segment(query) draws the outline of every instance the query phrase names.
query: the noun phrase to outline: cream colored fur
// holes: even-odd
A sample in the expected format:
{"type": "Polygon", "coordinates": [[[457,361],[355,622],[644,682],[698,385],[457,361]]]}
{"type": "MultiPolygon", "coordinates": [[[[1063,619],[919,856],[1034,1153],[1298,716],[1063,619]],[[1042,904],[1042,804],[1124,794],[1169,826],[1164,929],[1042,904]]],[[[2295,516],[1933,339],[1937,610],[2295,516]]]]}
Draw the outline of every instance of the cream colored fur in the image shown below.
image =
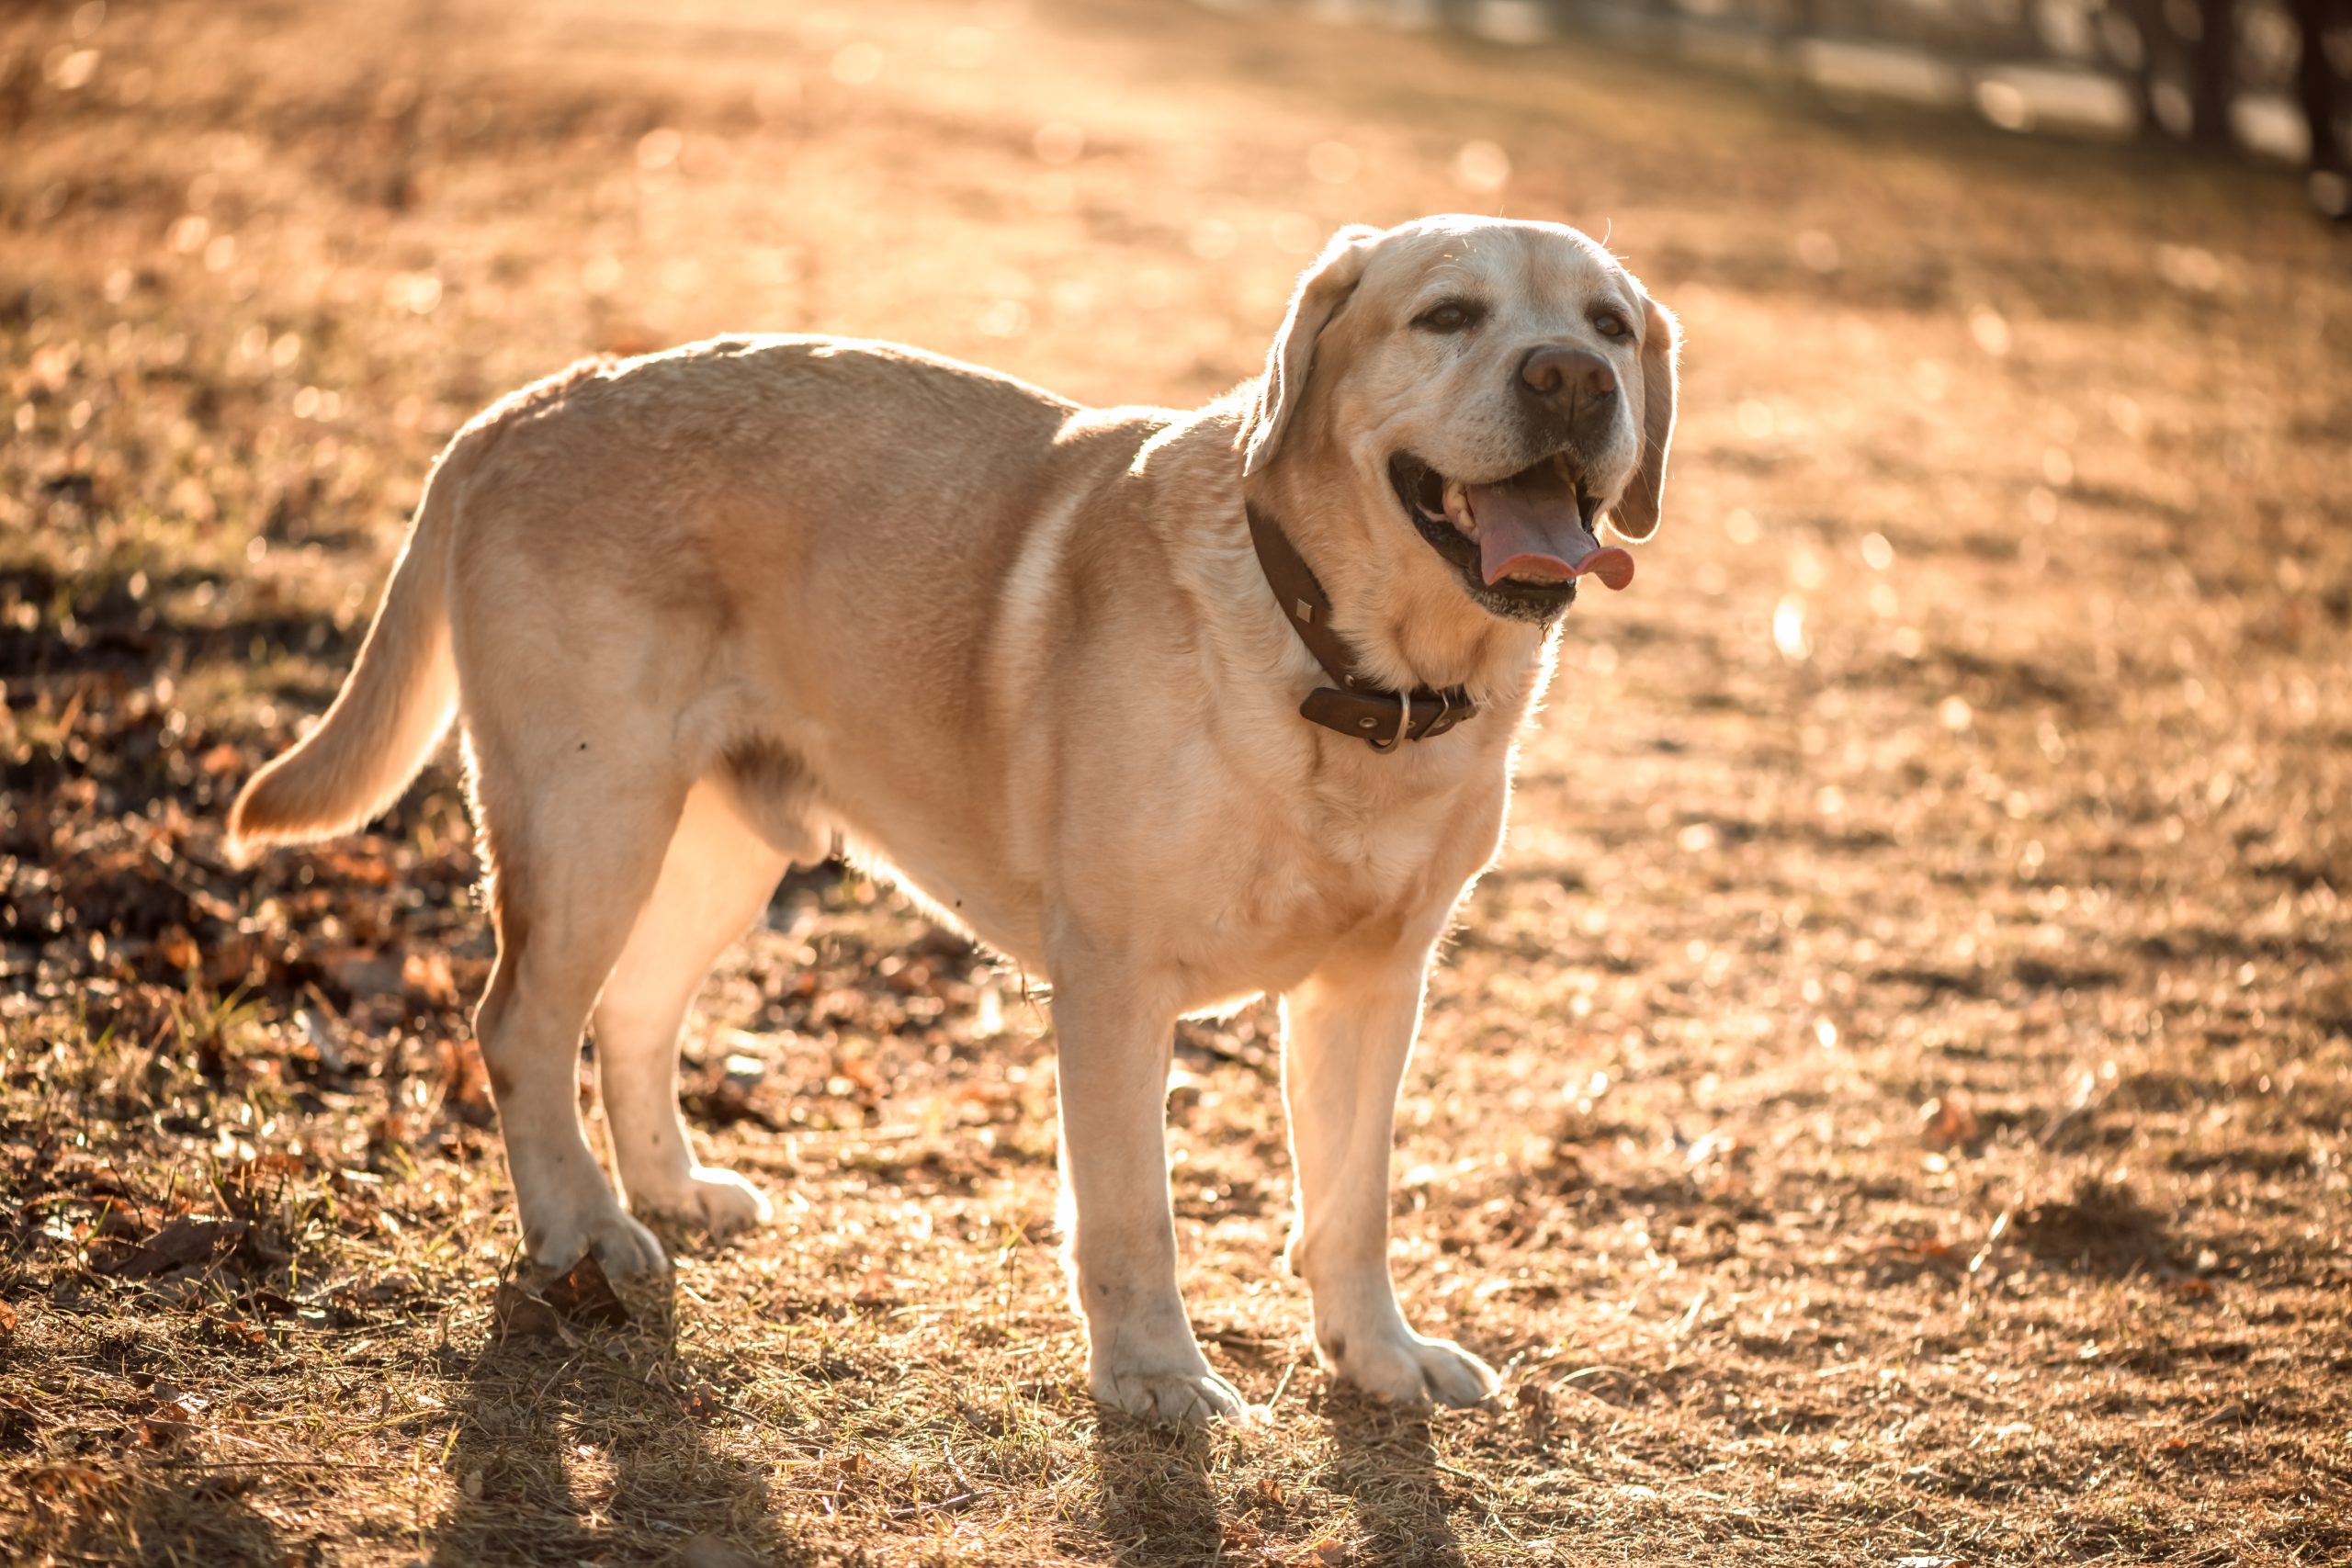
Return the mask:
{"type": "Polygon", "coordinates": [[[1161,1118],[1174,1020],[1262,993],[1279,997],[1299,1206],[1291,1258],[1312,1289],[1317,1345],[1339,1374],[1395,1401],[1475,1403],[1495,1384],[1476,1356],[1409,1328],[1387,1272],[1391,1120],[1433,951],[1502,833],[1514,738],[1549,673],[1549,630],[1484,611],[1403,513],[1385,466],[1399,448],[1480,483],[1532,462],[1514,378],[1531,344],[1568,342],[1611,357],[1623,413],[1587,471],[1634,536],[1654,528],[1673,404],[1674,323],[1597,244],[1559,226],[1439,218],[1385,231],[1346,230],[1304,277],[1261,381],[1200,411],[1081,408],[1003,376],[887,344],[801,337],[735,338],[571,372],[514,395],[466,427],[438,466],[359,661],[320,728],[250,783],[231,818],[239,849],[347,830],[395,798],[454,714],[464,728],[500,953],[476,1022],[500,1109],[526,1247],[550,1267],[592,1250],[613,1270],[658,1269],[665,1257],[631,1210],[729,1227],[767,1218],[769,1202],[740,1177],[699,1164],[675,1107],[677,1035],[714,958],[755,919],[782,873],[842,837],[977,936],[1053,982],[1073,1296],[1088,1325],[1091,1388],[1107,1404],[1163,1419],[1250,1414],[1195,1345],[1179,1292],[1161,1118]],[[1322,581],[1363,668],[1390,685],[1468,686],[1487,711],[1448,735],[1385,755],[1303,720],[1298,701],[1326,678],[1277,610],[1245,533],[1244,495],[1275,514],[1322,581]],[[573,1079],[583,1025],[596,1030],[618,1193],[584,1139],[573,1079]],[[1440,336],[1412,322],[1449,292],[1488,303],[1476,331],[1440,336]],[[1603,306],[1637,323],[1638,343],[1595,331],[1603,306]]]}

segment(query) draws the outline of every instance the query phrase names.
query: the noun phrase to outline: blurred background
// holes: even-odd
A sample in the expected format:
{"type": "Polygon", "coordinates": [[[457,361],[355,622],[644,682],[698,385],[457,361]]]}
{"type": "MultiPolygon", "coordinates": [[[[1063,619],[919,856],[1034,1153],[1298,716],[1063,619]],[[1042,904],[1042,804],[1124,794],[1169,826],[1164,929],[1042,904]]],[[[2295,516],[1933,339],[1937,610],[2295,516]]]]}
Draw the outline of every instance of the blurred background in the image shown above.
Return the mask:
{"type": "Polygon", "coordinates": [[[2352,852],[2352,271],[2345,264],[2342,7],[2218,1],[1200,6],[1149,0],[915,0],[857,6],[713,0],[93,0],[0,11],[0,1540],[26,1561],[675,1561],[684,1542],[797,1561],[1424,1562],[1619,1560],[2312,1562],[2351,1553],[2344,1465],[2352,852]],[[1410,1310],[1505,1368],[1502,1407],[1424,1426],[1352,1407],[1302,1349],[1303,1299],[1275,1267],[1289,1201],[1271,1009],[1184,1028],[1170,1107],[1190,1299],[1220,1368],[1277,1411],[1280,1437],[1178,1447],[1093,1421],[1054,1259],[1051,1032],[1026,986],[884,886],[834,865],[799,874],[710,987],[685,1050],[696,1134],[779,1195],[779,1227],[730,1248],[682,1240],[676,1311],[574,1342],[501,1339],[492,1300],[514,1235],[467,1012],[490,964],[454,748],[374,831],[240,871],[220,859],[220,816],[238,784],[332,699],[436,449],[492,398],[573,361],[747,328],[887,336],[986,362],[1090,401],[1194,403],[1255,374],[1294,276],[1333,228],[1453,209],[1565,220],[1602,237],[1686,323],[1684,399],[1664,527],[1634,588],[1576,607],[1546,714],[1525,741],[1507,853],[1465,905],[1405,1092],[1396,1256],[1410,1310]]]}
{"type": "Polygon", "coordinates": [[[2003,130],[2122,137],[2211,152],[2240,151],[2309,169],[2311,199],[2321,213],[2340,219],[2348,210],[2346,117],[2352,115],[2352,13],[2337,0],[1684,0],[1614,4],[1589,0],[1340,0],[1313,7],[1321,15],[1414,26],[1446,25],[1496,43],[1530,43],[1583,32],[1702,64],[1811,86],[1828,99],[1856,105],[1874,97],[1975,113],[2003,130]]]}

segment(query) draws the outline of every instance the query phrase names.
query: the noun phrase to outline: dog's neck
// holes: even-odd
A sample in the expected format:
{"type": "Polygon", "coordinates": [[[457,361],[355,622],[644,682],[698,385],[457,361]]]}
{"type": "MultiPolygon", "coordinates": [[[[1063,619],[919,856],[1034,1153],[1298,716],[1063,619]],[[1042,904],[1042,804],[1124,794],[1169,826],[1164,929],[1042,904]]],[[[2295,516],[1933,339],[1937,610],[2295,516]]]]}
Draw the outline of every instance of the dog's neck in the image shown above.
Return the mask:
{"type": "Polygon", "coordinates": [[[1397,528],[1379,532],[1343,513],[1330,498],[1289,495],[1287,486],[1245,487],[1245,504],[1276,525],[1329,601],[1329,626],[1351,652],[1353,671],[1367,683],[1396,692],[1464,690],[1483,706],[1516,708],[1539,678],[1548,627],[1498,618],[1472,602],[1420,540],[1397,528]]]}
{"type": "Polygon", "coordinates": [[[1477,715],[1477,704],[1464,688],[1389,688],[1371,680],[1358,666],[1355,650],[1334,628],[1331,604],[1316,575],[1293,547],[1278,522],[1258,506],[1245,503],[1246,521],[1259,567],[1278,609],[1334,684],[1315,688],[1299,707],[1300,716],[1319,726],[1366,742],[1377,752],[1392,751],[1401,743],[1431,740],[1477,715]]]}

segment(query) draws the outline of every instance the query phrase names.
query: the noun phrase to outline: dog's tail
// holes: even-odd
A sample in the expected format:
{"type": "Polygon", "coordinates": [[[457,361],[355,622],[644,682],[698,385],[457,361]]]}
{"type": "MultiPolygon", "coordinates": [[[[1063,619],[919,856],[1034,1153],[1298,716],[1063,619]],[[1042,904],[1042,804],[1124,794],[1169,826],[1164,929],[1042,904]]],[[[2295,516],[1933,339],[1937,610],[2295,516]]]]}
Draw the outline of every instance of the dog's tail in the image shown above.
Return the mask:
{"type": "Polygon", "coordinates": [[[242,790],[229,815],[229,852],[240,862],[270,844],[319,839],[352,829],[390,807],[420,771],[452,719],[459,693],[449,626],[448,581],[457,496],[490,435],[481,420],[458,435],[437,462],[356,664],[322,721],[289,750],[263,768],[242,790]]]}

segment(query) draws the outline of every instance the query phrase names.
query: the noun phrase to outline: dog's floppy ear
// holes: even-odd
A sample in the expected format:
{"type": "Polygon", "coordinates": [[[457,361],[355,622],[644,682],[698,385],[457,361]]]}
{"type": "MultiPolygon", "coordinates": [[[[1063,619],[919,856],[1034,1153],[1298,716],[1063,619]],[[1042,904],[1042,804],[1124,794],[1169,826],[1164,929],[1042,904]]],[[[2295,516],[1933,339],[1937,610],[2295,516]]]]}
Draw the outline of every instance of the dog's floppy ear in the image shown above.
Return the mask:
{"type": "Polygon", "coordinates": [[[1645,293],[1645,321],[1641,352],[1643,399],[1640,465],[1613,508],[1610,523],[1616,532],[1633,542],[1645,541],[1655,534],[1661,517],[1663,490],[1676,411],[1680,331],[1674,315],[1645,293]]]}
{"type": "Polygon", "coordinates": [[[1316,261],[1303,272],[1270,351],[1266,371],[1243,420],[1238,440],[1244,455],[1243,475],[1255,475],[1273,457],[1290,417],[1295,413],[1308,378],[1317,335],[1355,288],[1381,231],[1363,225],[1348,225],[1334,234],[1316,261]]]}

